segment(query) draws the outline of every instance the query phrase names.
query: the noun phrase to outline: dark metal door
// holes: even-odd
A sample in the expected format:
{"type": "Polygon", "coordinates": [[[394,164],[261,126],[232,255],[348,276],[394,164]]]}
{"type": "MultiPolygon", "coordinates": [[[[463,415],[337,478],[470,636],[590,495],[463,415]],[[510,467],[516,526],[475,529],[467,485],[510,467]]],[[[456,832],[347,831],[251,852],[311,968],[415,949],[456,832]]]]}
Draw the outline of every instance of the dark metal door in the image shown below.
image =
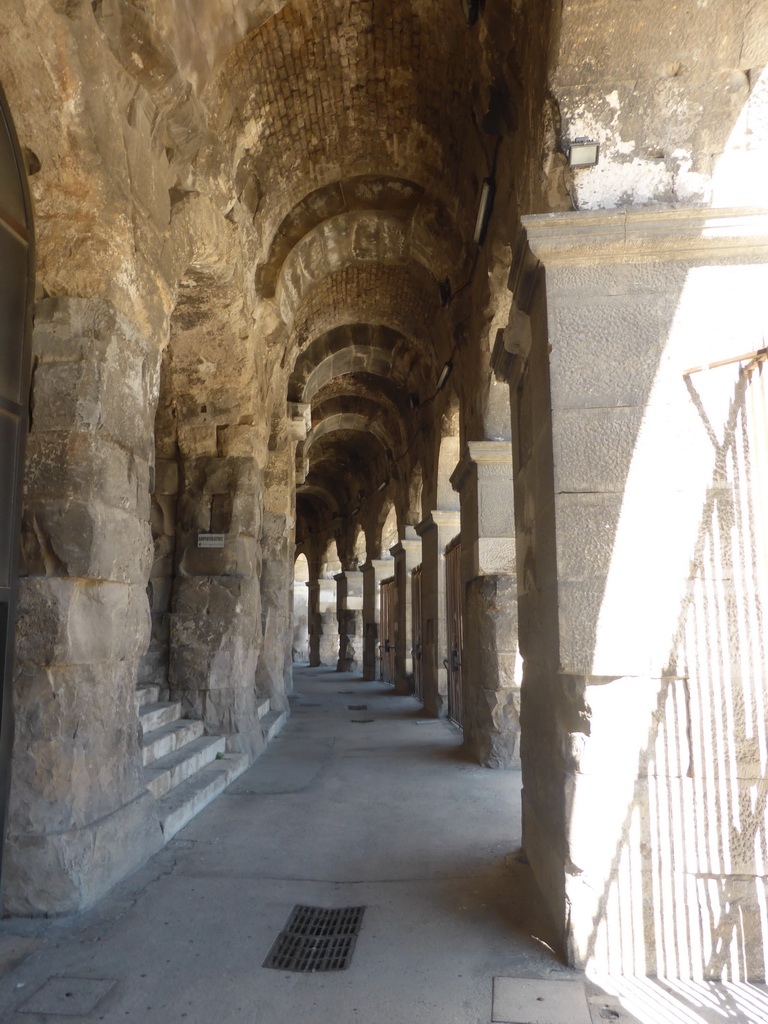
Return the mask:
{"type": "Polygon", "coordinates": [[[10,757],[13,734],[12,703],[13,638],[18,576],[19,520],[24,443],[28,424],[29,385],[31,350],[31,317],[34,288],[33,224],[23,160],[4,94],[0,86],[0,674],[0,824],[4,838],[10,773],[10,757]]]}
{"type": "Polygon", "coordinates": [[[461,546],[459,541],[446,550],[446,598],[448,655],[444,663],[447,669],[448,679],[448,712],[449,718],[463,728],[463,709],[462,654],[463,643],[461,567],[461,546]]]}
{"type": "Polygon", "coordinates": [[[381,663],[381,679],[390,683],[394,683],[395,657],[394,626],[395,610],[395,582],[394,577],[383,581],[380,586],[380,623],[381,663]]]}
{"type": "Polygon", "coordinates": [[[412,570],[412,637],[413,645],[412,652],[414,691],[416,698],[423,702],[422,640],[422,567],[418,566],[412,570]]]}

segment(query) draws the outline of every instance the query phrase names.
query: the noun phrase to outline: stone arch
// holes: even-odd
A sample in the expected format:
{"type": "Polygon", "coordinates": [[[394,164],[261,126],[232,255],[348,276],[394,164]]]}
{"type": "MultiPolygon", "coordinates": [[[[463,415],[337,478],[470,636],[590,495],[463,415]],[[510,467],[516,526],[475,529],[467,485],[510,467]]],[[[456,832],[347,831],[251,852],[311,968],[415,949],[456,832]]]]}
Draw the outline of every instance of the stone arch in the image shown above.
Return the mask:
{"type": "Polygon", "coordinates": [[[336,413],[321,420],[312,430],[308,436],[305,450],[306,456],[310,455],[313,445],[328,434],[338,432],[355,432],[375,438],[385,453],[391,449],[391,441],[386,431],[377,423],[362,415],[353,413],[336,413]]]}
{"type": "Polygon", "coordinates": [[[287,256],[281,268],[276,290],[276,300],[283,320],[288,324],[292,323],[296,312],[310,291],[326,277],[348,266],[371,263],[409,267],[411,272],[431,274],[435,282],[450,278],[462,264],[461,242],[452,236],[437,238],[426,229],[422,220],[416,225],[422,229],[414,238],[413,226],[404,222],[401,216],[378,210],[365,210],[341,214],[320,223],[301,238],[287,256]]]}

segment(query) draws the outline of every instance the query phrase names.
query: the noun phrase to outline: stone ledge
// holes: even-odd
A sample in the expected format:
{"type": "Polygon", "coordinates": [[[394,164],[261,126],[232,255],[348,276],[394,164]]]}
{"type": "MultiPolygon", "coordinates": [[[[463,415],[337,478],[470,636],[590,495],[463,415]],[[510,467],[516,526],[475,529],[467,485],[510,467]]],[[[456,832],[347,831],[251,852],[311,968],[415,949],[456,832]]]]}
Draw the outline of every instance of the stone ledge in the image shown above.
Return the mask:
{"type": "Polygon", "coordinates": [[[654,206],[653,207],[534,215],[522,217],[522,221],[530,250],[546,266],[566,262],[606,261],[696,256],[717,251],[723,256],[743,256],[768,258],[768,210],[749,208],[685,208],[654,206]]]}

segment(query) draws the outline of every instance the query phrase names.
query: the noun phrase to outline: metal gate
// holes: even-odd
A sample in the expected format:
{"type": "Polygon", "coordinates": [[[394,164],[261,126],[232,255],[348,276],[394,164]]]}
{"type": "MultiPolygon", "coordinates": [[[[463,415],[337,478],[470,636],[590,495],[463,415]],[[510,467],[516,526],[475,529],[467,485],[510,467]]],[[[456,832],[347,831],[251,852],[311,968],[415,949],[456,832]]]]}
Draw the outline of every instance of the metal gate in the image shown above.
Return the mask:
{"type": "Polygon", "coordinates": [[[394,683],[395,665],[395,643],[394,632],[395,610],[395,581],[393,577],[381,582],[380,589],[380,678],[389,683],[394,683]]]}
{"type": "Polygon", "coordinates": [[[461,564],[461,543],[457,541],[446,550],[445,558],[446,578],[446,599],[448,656],[444,661],[448,676],[448,712],[449,718],[463,728],[463,690],[461,664],[463,646],[461,564]]]}
{"type": "Polygon", "coordinates": [[[422,567],[420,565],[413,569],[411,582],[412,590],[412,653],[414,693],[417,699],[423,702],[422,645],[422,567]]]}
{"type": "Polygon", "coordinates": [[[34,286],[33,223],[23,161],[4,94],[0,87],[0,675],[0,826],[4,837],[10,772],[10,757],[13,731],[12,696],[13,638],[17,590],[20,499],[24,444],[28,423],[32,308],[34,286]]]}

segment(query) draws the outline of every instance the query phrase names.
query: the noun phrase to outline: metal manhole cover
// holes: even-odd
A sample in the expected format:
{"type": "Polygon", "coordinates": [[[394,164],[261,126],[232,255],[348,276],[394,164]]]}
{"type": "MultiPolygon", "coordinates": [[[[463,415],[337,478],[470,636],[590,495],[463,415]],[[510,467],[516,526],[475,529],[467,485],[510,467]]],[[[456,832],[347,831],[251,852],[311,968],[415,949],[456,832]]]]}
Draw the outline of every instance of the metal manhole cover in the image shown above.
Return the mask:
{"type": "Polygon", "coordinates": [[[363,917],[365,907],[353,907],[329,909],[296,905],[284,929],[276,939],[262,967],[297,972],[320,972],[346,969],[349,965],[363,917]]]}
{"type": "Polygon", "coordinates": [[[353,711],[363,711],[368,710],[368,704],[361,704],[359,705],[348,705],[348,710],[353,711]]]}
{"type": "Polygon", "coordinates": [[[17,1009],[17,1013],[31,1013],[43,1015],[70,1016],[88,1016],[115,984],[115,980],[65,977],[55,977],[50,979],[17,1009]]]}

